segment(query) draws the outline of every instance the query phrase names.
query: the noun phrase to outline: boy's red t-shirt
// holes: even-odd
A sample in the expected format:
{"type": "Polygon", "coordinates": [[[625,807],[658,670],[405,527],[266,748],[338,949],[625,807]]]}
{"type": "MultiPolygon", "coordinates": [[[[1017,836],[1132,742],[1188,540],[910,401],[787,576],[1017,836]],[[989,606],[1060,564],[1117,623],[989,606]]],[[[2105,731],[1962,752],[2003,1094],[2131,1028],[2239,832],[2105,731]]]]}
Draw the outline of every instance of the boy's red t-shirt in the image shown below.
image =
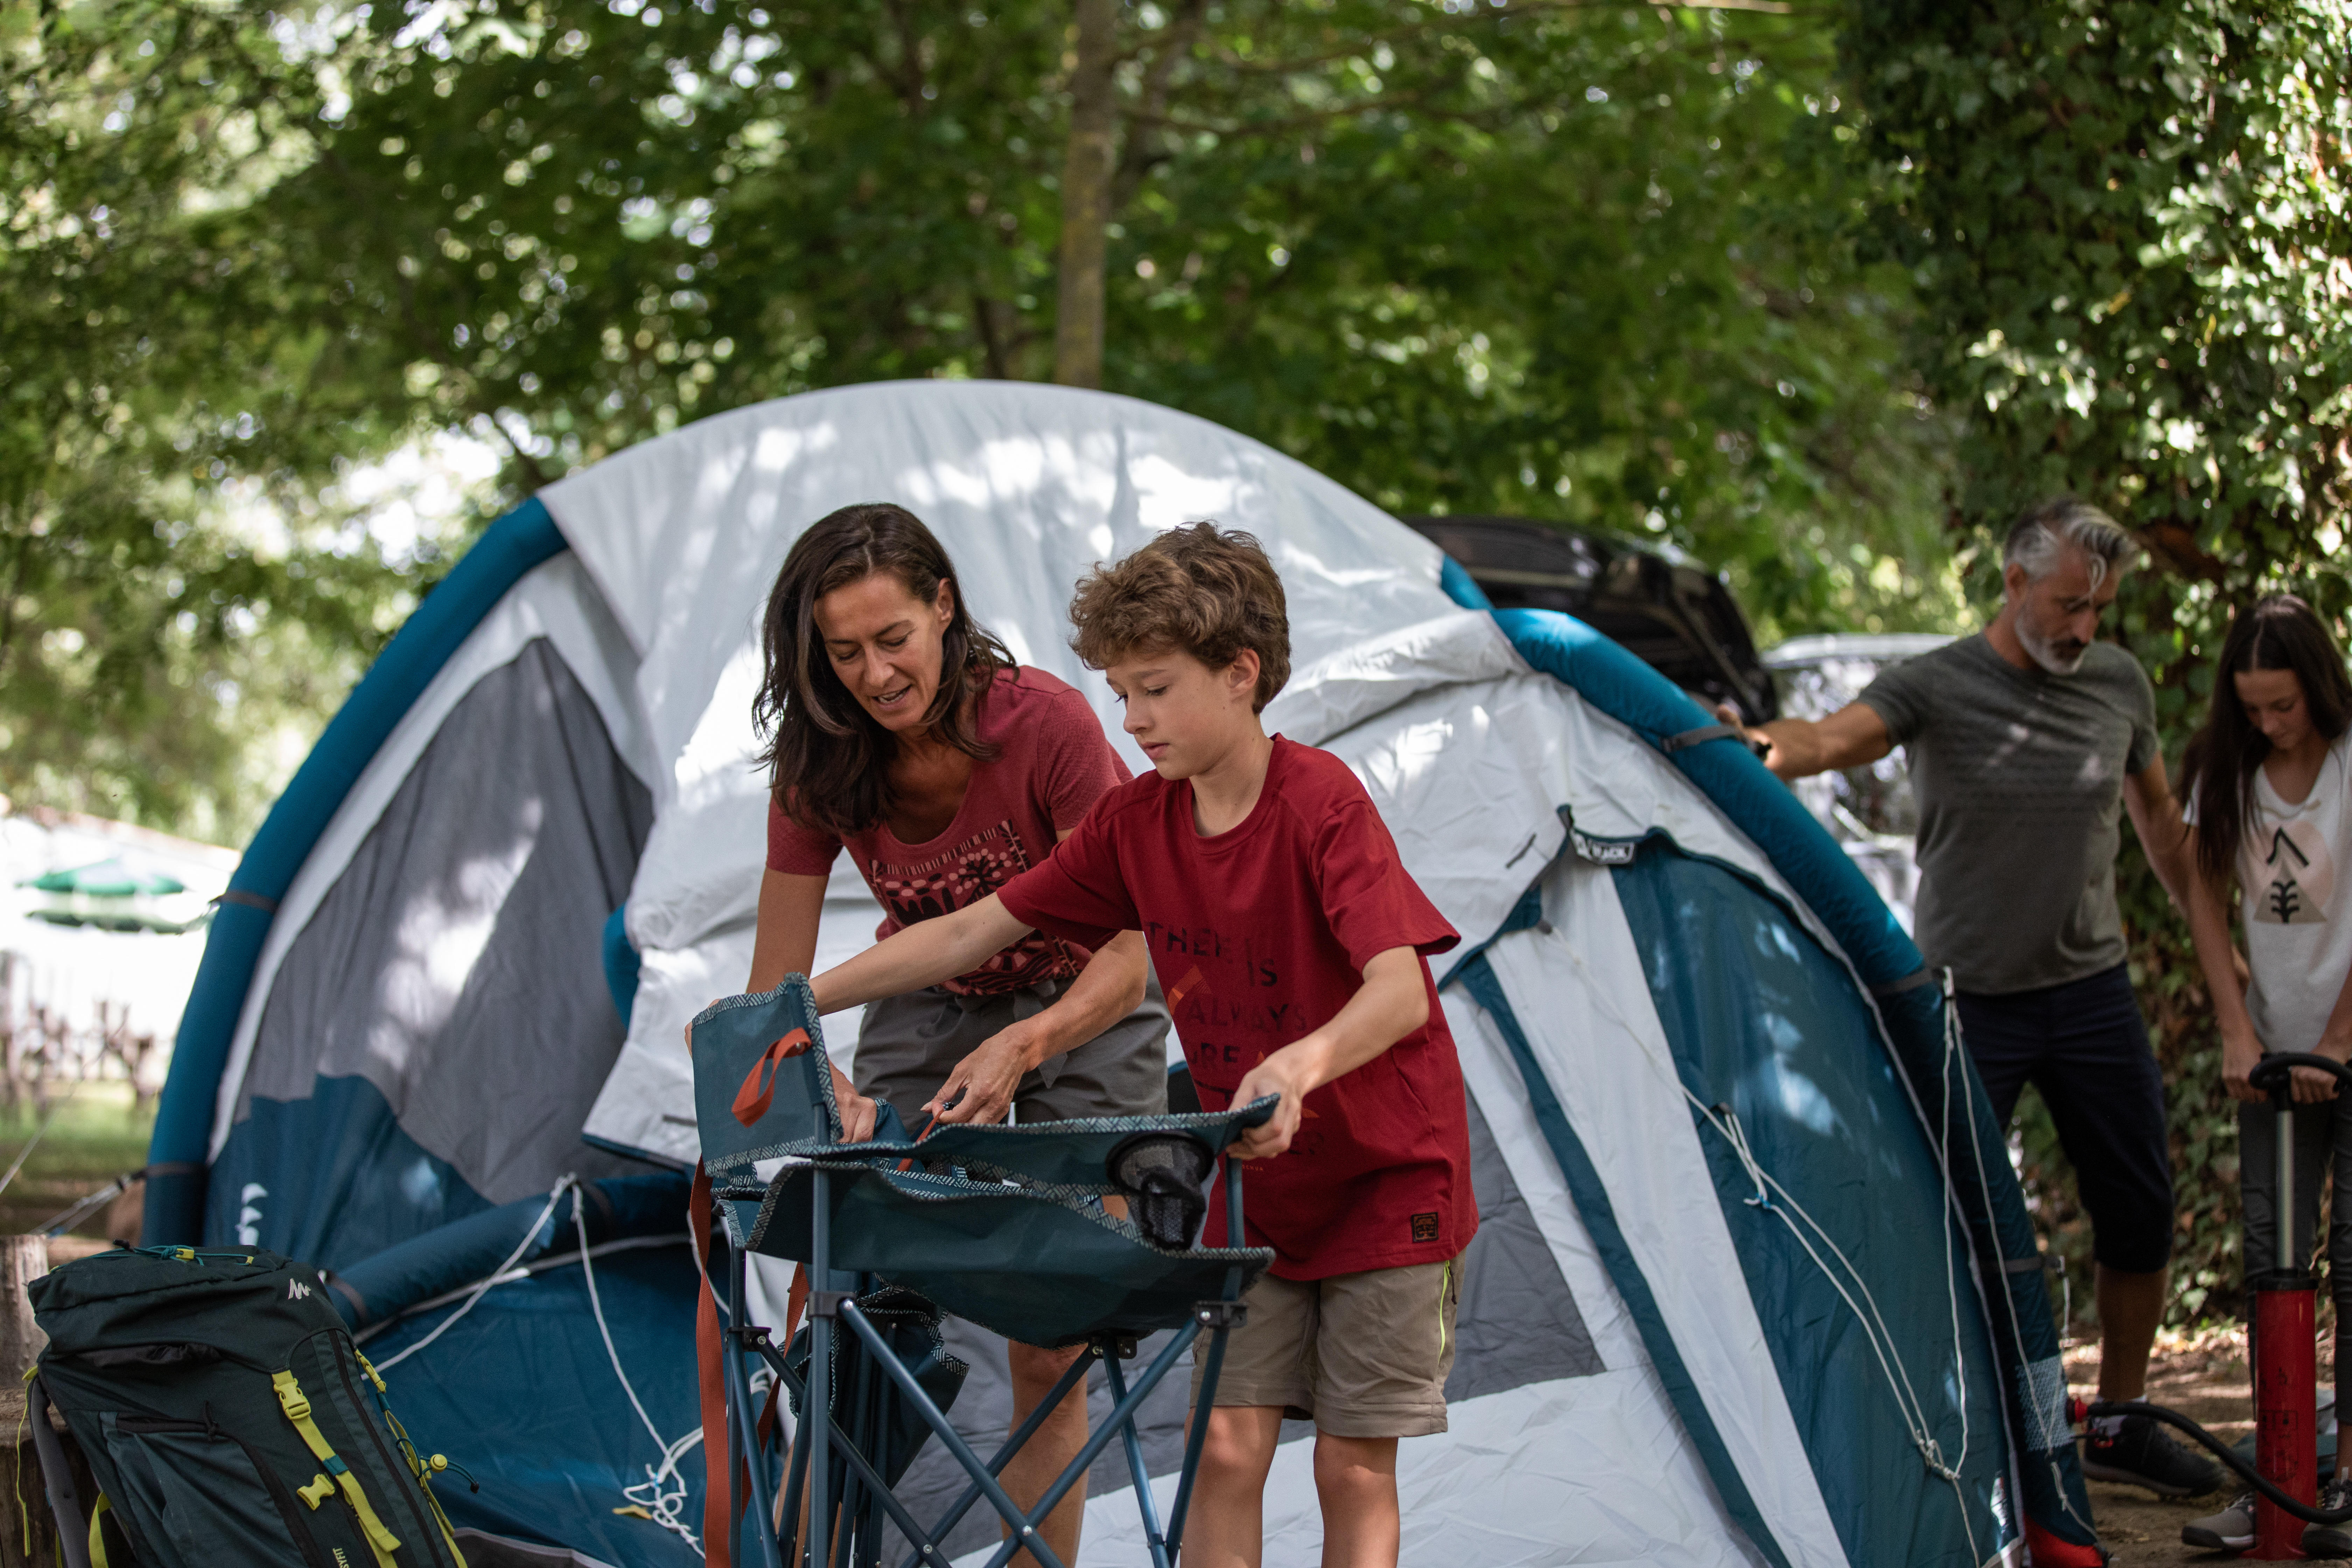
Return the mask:
{"type": "MultiPolygon", "coordinates": [[[[800,822],[770,803],[767,866],[786,874],[824,876],[845,844],[887,916],[875,932],[877,942],[910,924],[974,904],[1049,856],[1061,831],[1076,826],[1097,799],[1129,777],[1084,696],[1048,672],[1021,666],[1000,671],[982,699],[976,717],[977,736],[1000,754],[975,764],[962,805],[949,828],[927,843],[906,845],[883,822],[845,837],[800,822]]],[[[1076,975],[1091,956],[1088,948],[1043,932],[1025,937],[944,986],[952,993],[986,996],[1076,975]]]]}
{"type": "MultiPolygon", "coordinates": [[[[1408,946],[1422,953],[1430,1018],[1380,1057],[1307,1096],[1299,1133],[1284,1155],[1244,1164],[1248,1239],[1276,1250],[1275,1273],[1297,1280],[1445,1260],[1458,1256],[1476,1229],[1463,1077],[1425,957],[1454,946],[1459,937],[1404,870],[1391,837],[1362,785],[1337,757],[1276,737],[1260,799],[1244,823],[1212,838],[1196,831],[1192,784],[1146,773],[1108,794],[1045,862],[997,890],[1006,908],[1023,921],[1076,942],[1100,942],[1106,931],[1142,931],[1203,1106],[1223,1110],[1253,1065],[1331,1019],[1360,986],[1362,964],[1382,951],[1408,946]]],[[[1224,1237],[1221,1183],[1203,1238],[1215,1245],[1224,1237]]]]}

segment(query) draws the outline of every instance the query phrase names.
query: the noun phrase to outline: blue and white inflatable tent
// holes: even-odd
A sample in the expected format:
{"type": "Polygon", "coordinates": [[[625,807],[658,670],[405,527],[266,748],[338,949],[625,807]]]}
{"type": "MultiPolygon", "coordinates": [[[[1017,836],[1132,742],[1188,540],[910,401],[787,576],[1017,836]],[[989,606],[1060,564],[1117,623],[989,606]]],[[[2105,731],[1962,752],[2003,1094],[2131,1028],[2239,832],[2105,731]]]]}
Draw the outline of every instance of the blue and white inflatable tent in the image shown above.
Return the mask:
{"type": "MultiPolygon", "coordinates": [[[[1848,861],[1781,787],[1688,698],[1580,623],[1550,612],[1490,612],[1457,567],[1378,509],[1276,451],[1197,419],[1118,396],[1015,384],[921,382],[809,394],[715,416],[582,470],[500,520],[425,602],[356,689],[256,837],[221,908],[181,1033],[152,1145],[147,1237],[272,1247],[329,1268],[408,1426],[473,1469],[481,1489],[442,1488],[476,1563],[688,1563],[700,1515],[684,1176],[697,1149],[680,1025],[746,974],[766,809],[750,721],[761,598],[798,528],[849,500],[896,500],[929,521],[955,557],[971,605],[1017,655],[1085,690],[1131,766],[1108,690],[1066,648],[1063,608],[1081,572],[1180,521],[1210,516],[1260,536],[1286,578],[1297,670],[1268,726],[1342,755],[1371,789],[1413,873],[1465,938],[1441,974],[1470,1093],[1482,1229],[1467,1257],[1449,1434],[1403,1446],[1407,1563],[1924,1565],[2092,1560],[2056,1350],[2032,1232],[1994,1126],[1916,951],[1848,861]]],[[[1268,1562],[1305,1561],[1319,1530],[1305,1443],[1284,1447],[1267,1500],[1268,1562]]],[[[1123,1477],[1108,1459],[1095,1480],[1085,1561],[1144,1562],[1123,1477]]],[[[972,1433],[1003,1430],[1002,1352],[958,1330],[976,1373],[955,1415],[972,1433]]],[[[845,866],[826,903],[824,962],[866,943],[877,911],[845,866]]],[[[1169,1406],[1150,1451],[1170,1471],[1181,1407],[1169,1406]]],[[[841,1019],[827,1044],[845,1062],[856,1024],[841,1019]]],[[[908,1484],[948,1485],[929,1453],[908,1484]]]]}

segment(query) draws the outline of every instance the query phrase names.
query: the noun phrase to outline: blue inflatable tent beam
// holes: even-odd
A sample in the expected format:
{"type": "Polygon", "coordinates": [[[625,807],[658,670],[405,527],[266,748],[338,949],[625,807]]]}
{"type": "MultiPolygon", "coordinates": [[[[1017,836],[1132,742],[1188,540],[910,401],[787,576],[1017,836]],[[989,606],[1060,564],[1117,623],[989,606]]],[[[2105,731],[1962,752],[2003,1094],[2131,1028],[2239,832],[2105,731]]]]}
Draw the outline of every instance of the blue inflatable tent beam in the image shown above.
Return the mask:
{"type": "Polygon", "coordinates": [[[252,978],[278,907],[295,875],[387,736],[481,620],[527,572],[568,548],[544,505],[534,497],[499,519],[421,604],[352,692],[256,835],[219,903],[177,1037],[150,1146],[142,1237],[151,1244],[200,1241],[211,1134],[219,1084],[252,978]]]}
{"type": "MultiPolygon", "coordinates": [[[[1934,1137],[1972,1241],[1982,1294],[2002,1363],[2006,1413],[2014,1442],[2024,1515],[2042,1530],[2071,1544],[2095,1541],[2065,1408],[2063,1364],[2032,1224],[2007,1161],[2005,1138],[1970,1062],[1947,1063],[1945,998],[1926,978],[1924,958],[1866,879],[1782,784],[1737,738],[1727,736],[1667,751],[1663,742],[1716,722],[1695,700],[1622,647],[1568,615],[1541,610],[1495,610],[1465,572],[1448,558],[1440,584],[1463,607],[1488,609],[1521,657],[1662,750],[1764,854],[1838,942],[1876,1002],[1888,1043],[1934,1137]]],[[[1567,1165],[1575,1155],[1554,1150],[1567,1165]]]]}

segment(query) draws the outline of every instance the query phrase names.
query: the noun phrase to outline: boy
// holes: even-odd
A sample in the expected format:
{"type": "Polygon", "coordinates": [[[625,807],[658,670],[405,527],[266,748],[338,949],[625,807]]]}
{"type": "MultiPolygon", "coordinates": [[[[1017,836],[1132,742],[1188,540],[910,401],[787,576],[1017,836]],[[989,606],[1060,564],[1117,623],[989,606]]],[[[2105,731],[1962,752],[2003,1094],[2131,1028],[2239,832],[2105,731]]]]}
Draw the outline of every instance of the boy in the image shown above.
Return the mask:
{"type": "MultiPolygon", "coordinates": [[[[1228,1346],[1185,1544],[1192,1568],[1257,1568],[1263,1490],[1285,1412],[1313,1418],[1326,1568],[1394,1568],[1401,1537],[1394,1461],[1398,1438],[1444,1431],[1456,1296],[1454,1262],[1475,1229],[1463,1079],[1425,959],[1459,939],[1406,873],[1366,791],[1336,757],[1265,734],[1258,715],[1288,676],[1286,613],[1280,581],[1255,539],[1205,523],[1177,529],[1081,584],[1071,608],[1080,658],[1106,673],[1151,770],[1106,795],[1049,858],[974,906],[909,928],[814,981],[819,1010],[831,1012],[956,974],[1033,928],[1097,947],[1110,931],[1143,931],[1203,1104],[1214,1109],[1278,1095],[1274,1119],[1244,1138],[1248,1240],[1276,1254],[1228,1346]]],[[[1221,1188],[1206,1235],[1223,1238],[1221,1188]]],[[[927,1111],[953,1098],[952,1079],[927,1111]]]]}

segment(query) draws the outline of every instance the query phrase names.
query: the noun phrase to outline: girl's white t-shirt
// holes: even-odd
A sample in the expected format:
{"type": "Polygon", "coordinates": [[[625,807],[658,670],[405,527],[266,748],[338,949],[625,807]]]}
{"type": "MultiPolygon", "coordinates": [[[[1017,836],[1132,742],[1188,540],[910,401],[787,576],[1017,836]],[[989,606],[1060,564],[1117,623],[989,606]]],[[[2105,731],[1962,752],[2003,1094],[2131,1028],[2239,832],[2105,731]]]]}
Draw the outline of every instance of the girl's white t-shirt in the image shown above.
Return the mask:
{"type": "Polygon", "coordinates": [[[2243,891],[2242,923],[2252,979],[2245,1002],[2257,1037],[2268,1052],[2315,1051],[2352,967],[2352,888],[2347,887],[2347,852],[2352,852],[2352,731],[2333,743],[2305,799],[2291,806],[2283,801],[2261,769],[2254,775],[2254,806],[2241,851],[2240,882],[2243,891]]]}

